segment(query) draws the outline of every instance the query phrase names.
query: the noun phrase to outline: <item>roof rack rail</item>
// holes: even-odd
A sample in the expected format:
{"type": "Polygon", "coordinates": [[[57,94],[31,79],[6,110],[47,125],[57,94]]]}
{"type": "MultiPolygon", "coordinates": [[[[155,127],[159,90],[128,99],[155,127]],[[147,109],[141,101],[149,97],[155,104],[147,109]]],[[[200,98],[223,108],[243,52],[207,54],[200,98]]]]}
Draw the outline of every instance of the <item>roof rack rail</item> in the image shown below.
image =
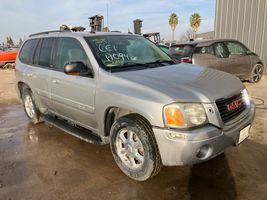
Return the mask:
{"type": "Polygon", "coordinates": [[[48,31],[36,33],[29,35],[29,37],[41,35],[53,33],[67,32],[71,32],[71,30],[55,30],[51,31],[48,31]]]}

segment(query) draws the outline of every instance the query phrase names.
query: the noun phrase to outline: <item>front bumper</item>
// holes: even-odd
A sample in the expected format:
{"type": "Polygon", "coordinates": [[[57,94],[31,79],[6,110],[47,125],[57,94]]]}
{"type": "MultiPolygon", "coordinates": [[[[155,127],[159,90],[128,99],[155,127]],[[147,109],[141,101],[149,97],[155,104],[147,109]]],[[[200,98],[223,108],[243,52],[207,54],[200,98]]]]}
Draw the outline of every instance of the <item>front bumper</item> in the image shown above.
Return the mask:
{"type": "Polygon", "coordinates": [[[163,165],[169,166],[186,165],[190,165],[199,163],[210,159],[214,157],[223,152],[226,148],[230,146],[237,145],[239,140],[240,130],[246,127],[252,123],[255,115],[255,107],[254,103],[251,103],[250,109],[248,114],[243,118],[231,126],[220,129],[214,126],[210,125],[197,129],[189,131],[181,131],[170,129],[165,129],[161,128],[153,127],[154,134],[156,138],[163,165]]]}

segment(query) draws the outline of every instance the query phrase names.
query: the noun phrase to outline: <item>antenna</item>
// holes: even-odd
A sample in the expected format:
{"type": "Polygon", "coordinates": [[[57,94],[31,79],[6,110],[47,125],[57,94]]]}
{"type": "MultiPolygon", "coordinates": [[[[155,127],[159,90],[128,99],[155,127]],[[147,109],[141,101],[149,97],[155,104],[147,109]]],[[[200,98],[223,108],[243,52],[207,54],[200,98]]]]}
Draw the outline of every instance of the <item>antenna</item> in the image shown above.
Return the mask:
{"type": "Polygon", "coordinates": [[[106,22],[107,20],[106,24],[107,22],[107,27],[109,27],[109,21],[108,8],[108,0],[107,0],[106,7],[106,14],[107,19],[106,22]]]}

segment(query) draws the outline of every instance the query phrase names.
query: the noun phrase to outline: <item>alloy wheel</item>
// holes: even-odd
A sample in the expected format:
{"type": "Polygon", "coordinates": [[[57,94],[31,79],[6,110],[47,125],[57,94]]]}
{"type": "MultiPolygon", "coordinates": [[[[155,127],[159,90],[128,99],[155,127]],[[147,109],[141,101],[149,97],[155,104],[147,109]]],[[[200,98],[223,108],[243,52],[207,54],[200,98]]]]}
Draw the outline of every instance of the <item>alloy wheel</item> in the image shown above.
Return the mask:
{"type": "Polygon", "coordinates": [[[137,169],[141,167],[144,163],[144,149],[140,139],[133,131],[126,128],[120,130],[116,137],[116,146],[117,152],[120,158],[124,164],[128,167],[132,169],[137,169]]]}
{"type": "Polygon", "coordinates": [[[35,112],[34,104],[33,103],[32,98],[28,95],[26,95],[24,99],[24,103],[25,109],[28,115],[31,119],[34,118],[35,112]]]}
{"type": "Polygon", "coordinates": [[[258,82],[261,78],[263,73],[263,69],[261,65],[257,65],[254,70],[253,73],[253,80],[254,82],[258,82]]]}

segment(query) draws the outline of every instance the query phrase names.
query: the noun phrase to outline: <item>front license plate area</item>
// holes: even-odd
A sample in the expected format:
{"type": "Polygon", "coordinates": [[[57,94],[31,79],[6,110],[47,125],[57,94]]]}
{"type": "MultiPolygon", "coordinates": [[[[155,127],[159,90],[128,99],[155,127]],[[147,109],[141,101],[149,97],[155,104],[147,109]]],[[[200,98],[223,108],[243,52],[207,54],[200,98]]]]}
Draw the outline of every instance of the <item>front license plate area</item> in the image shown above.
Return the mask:
{"type": "Polygon", "coordinates": [[[239,135],[238,144],[242,143],[246,138],[248,138],[250,131],[250,129],[251,125],[248,126],[241,130],[239,135]]]}

